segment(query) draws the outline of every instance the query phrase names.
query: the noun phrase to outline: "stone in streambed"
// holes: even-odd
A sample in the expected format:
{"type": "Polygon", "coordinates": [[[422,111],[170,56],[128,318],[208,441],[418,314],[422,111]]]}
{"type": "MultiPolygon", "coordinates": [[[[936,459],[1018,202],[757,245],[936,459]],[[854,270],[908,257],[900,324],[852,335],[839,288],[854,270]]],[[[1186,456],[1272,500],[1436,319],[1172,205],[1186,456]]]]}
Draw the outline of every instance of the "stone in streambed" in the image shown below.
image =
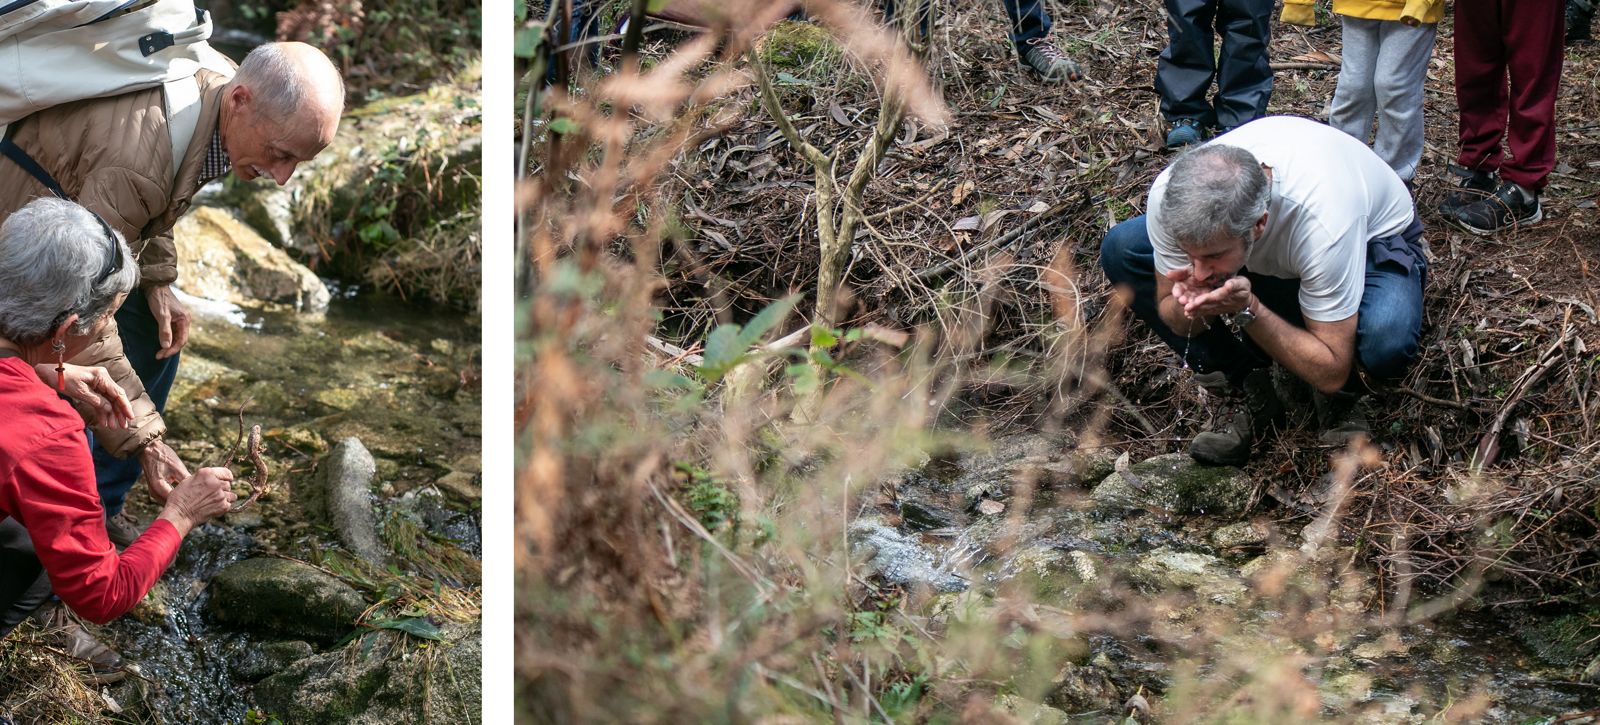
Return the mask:
{"type": "Polygon", "coordinates": [[[387,560],[387,552],[378,535],[378,520],[371,489],[376,472],[376,462],[359,439],[350,436],[337,444],[322,463],[317,477],[306,485],[296,486],[295,491],[305,509],[313,516],[332,526],[341,541],[351,552],[368,561],[381,564],[387,560]]]}
{"type": "Polygon", "coordinates": [[[1115,472],[1107,476],[1091,493],[1091,498],[1103,505],[1125,508],[1152,506],[1183,515],[1205,514],[1217,516],[1234,516],[1243,512],[1249,503],[1255,483],[1239,468],[1199,464],[1186,454],[1178,453],[1154,457],[1130,466],[1127,472],[1115,472]]]}
{"type": "Polygon", "coordinates": [[[354,725],[387,725],[391,723],[473,723],[482,721],[482,662],[481,631],[477,625],[446,624],[442,629],[443,640],[423,642],[397,632],[387,631],[369,634],[340,649],[305,658],[260,682],[254,689],[255,700],[263,709],[293,723],[348,723],[354,725]]]}
{"type": "Polygon", "coordinates": [[[249,682],[255,682],[288,668],[297,661],[311,657],[315,653],[311,643],[298,640],[288,640],[264,643],[247,648],[233,666],[232,670],[235,675],[249,682]]]}
{"type": "Polygon", "coordinates": [[[368,603],[357,591],[342,581],[308,564],[287,559],[257,558],[235,563],[222,570],[210,583],[211,597],[208,606],[211,615],[220,621],[249,629],[264,630],[321,641],[336,640],[350,631],[368,603]]]}
{"type": "Polygon", "coordinates": [[[901,533],[877,519],[867,518],[851,523],[848,533],[852,558],[865,562],[867,573],[878,575],[891,584],[913,585],[924,584],[939,592],[954,592],[966,589],[969,583],[960,575],[939,566],[935,556],[913,537],[901,533]]]}
{"type": "Polygon", "coordinates": [[[331,294],[315,274],[268,241],[231,212],[216,207],[201,207],[179,220],[173,231],[179,261],[179,286],[190,295],[238,304],[259,301],[286,303],[311,313],[325,313],[331,294]]]}
{"type": "Polygon", "coordinates": [[[1227,605],[1240,603],[1249,588],[1217,557],[1199,553],[1175,551],[1167,547],[1161,547],[1141,557],[1129,573],[1131,578],[1142,587],[1159,592],[1183,590],[1192,591],[1211,603],[1227,605]]]}

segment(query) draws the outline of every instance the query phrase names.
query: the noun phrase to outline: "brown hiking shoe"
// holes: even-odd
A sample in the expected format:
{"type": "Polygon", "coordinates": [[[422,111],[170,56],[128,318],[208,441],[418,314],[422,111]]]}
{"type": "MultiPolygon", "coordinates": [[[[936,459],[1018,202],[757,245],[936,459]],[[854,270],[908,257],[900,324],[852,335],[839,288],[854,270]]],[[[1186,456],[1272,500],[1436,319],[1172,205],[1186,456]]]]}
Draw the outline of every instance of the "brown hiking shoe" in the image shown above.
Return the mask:
{"type": "Polygon", "coordinates": [[[1362,395],[1343,391],[1330,395],[1317,391],[1313,397],[1318,424],[1321,431],[1319,438],[1324,444],[1345,446],[1358,436],[1370,436],[1370,426],[1360,404],[1362,395]]]}
{"type": "Polygon", "coordinates": [[[142,534],[142,530],[128,513],[124,511],[106,519],[106,529],[108,537],[118,550],[126,549],[142,534]]]}
{"type": "Polygon", "coordinates": [[[1271,372],[1269,368],[1253,371],[1243,380],[1243,391],[1231,387],[1219,372],[1197,376],[1197,382],[1222,398],[1223,408],[1212,420],[1212,426],[1197,435],[1191,442],[1189,453],[1196,460],[1206,464],[1238,466],[1248,462],[1253,444],[1270,436],[1285,422],[1285,411],[1271,380],[1271,372]]]}
{"type": "Polygon", "coordinates": [[[59,601],[51,601],[33,612],[31,618],[45,630],[44,637],[48,644],[89,665],[95,682],[101,684],[116,682],[124,678],[123,661],[118,653],[91,634],[71,611],[59,601]]]}

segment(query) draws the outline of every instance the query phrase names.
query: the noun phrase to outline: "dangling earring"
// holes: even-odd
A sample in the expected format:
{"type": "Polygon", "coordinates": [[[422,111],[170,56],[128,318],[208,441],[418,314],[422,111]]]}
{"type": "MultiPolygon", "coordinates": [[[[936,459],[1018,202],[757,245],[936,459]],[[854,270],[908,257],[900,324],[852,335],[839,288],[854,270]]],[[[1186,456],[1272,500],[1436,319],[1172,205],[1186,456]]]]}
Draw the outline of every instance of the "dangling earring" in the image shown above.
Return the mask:
{"type": "Polygon", "coordinates": [[[57,392],[64,392],[66,380],[65,379],[64,356],[66,349],[63,339],[57,338],[52,342],[52,350],[56,353],[58,360],[56,371],[58,375],[56,385],[57,392]]]}

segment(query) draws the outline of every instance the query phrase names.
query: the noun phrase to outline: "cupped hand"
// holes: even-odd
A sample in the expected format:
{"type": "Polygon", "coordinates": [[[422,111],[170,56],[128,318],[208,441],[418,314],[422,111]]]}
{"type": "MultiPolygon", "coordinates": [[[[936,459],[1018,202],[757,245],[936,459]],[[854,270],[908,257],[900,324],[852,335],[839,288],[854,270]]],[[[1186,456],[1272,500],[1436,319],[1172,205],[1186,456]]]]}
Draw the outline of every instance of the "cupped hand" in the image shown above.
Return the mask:
{"type": "Polygon", "coordinates": [[[1251,286],[1248,278],[1237,276],[1229,279],[1215,289],[1188,295],[1186,299],[1180,299],[1185,315],[1191,319],[1208,318],[1216,315],[1237,313],[1249,306],[1251,298],[1251,286]]]}
{"type": "Polygon", "coordinates": [[[187,343],[190,326],[190,314],[185,306],[180,302],[170,286],[158,286],[145,289],[146,300],[150,310],[157,323],[157,335],[160,348],[155,355],[159,359],[165,359],[177,353],[187,343]]]}
{"type": "Polygon", "coordinates": [[[160,517],[166,518],[179,528],[181,534],[196,526],[229,511],[237,496],[230,490],[234,475],[228,468],[201,468],[196,474],[172,488],[160,517]]]}
{"type": "Polygon", "coordinates": [[[43,364],[35,368],[42,382],[51,387],[59,389],[70,398],[93,408],[96,424],[104,428],[123,429],[128,427],[134,414],[129,400],[125,392],[114,380],[104,367],[62,364],[63,372],[58,374],[53,365],[43,364]],[[58,375],[65,378],[64,385],[58,386],[58,375]]]}
{"type": "Polygon", "coordinates": [[[150,493],[159,501],[165,502],[176,484],[190,477],[190,473],[186,466],[173,449],[160,439],[155,439],[139,450],[139,459],[150,493]]]}

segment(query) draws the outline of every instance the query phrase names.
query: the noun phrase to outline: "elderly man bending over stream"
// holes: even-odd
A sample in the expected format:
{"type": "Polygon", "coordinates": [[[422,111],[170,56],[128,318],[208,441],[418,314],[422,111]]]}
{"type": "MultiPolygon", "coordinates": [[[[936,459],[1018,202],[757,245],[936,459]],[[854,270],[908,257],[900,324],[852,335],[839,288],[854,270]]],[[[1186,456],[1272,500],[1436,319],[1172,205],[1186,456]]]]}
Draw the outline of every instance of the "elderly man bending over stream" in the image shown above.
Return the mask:
{"type": "Polygon", "coordinates": [[[1338,443],[1367,430],[1356,392],[1364,388],[1358,367],[1371,382],[1395,381],[1404,374],[1418,354],[1427,264],[1422,244],[1422,226],[1402,180],[1365,144],[1324,124],[1296,117],[1269,117],[1246,124],[1182,156],[1158,176],[1149,194],[1146,214],[1118,224],[1104,237],[1100,263],[1134,313],[1201,374],[1199,382],[1222,394],[1230,409],[1191,442],[1190,454],[1201,462],[1236,465],[1248,460],[1252,446],[1282,422],[1285,412],[1270,377],[1273,362],[1313,386],[1325,443],[1338,443]]]}
{"type": "Polygon", "coordinates": [[[133,608],[173,561],[181,539],[194,527],[229,510],[235,496],[228,488],[233,476],[227,468],[206,468],[172,488],[157,519],[120,555],[109,540],[81,419],[56,393],[69,385],[96,390],[107,403],[99,411],[100,422],[109,426],[125,423],[130,410],[119,389],[102,368],[83,368],[63,363],[95,342],[139,277],[131,252],[106,223],[73,202],[46,198],[31,203],[0,224],[0,637],[32,614],[62,638],[65,651],[90,663],[108,681],[119,674],[120,656],[87,634],[57,603],[46,603],[52,593],[80,616],[103,624],[133,608]],[[36,367],[51,369],[55,387],[44,385],[36,367]]]}

